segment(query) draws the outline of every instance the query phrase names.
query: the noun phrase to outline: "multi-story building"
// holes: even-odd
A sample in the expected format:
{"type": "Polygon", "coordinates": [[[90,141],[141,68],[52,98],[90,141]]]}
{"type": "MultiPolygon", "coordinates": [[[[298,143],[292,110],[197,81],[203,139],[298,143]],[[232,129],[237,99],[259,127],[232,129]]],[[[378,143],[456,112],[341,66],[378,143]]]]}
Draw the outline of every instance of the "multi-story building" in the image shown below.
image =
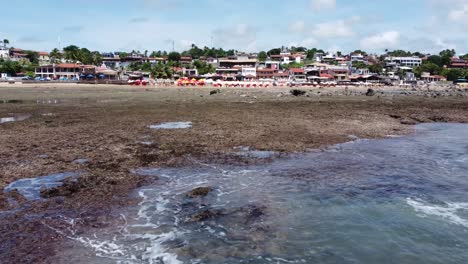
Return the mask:
{"type": "Polygon", "coordinates": [[[461,68],[463,69],[468,68],[468,60],[457,58],[452,58],[450,65],[450,68],[461,68]]]}
{"type": "Polygon", "coordinates": [[[50,64],[50,60],[49,53],[47,52],[36,52],[38,53],[39,65],[45,65],[50,64]]]}
{"type": "Polygon", "coordinates": [[[36,77],[56,79],[59,78],[66,78],[71,79],[75,78],[79,79],[81,74],[84,70],[86,66],[81,65],[73,63],[63,63],[59,64],[55,64],[39,66],[35,70],[36,77]]]}
{"type": "Polygon", "coordinates": [[[243,77],[252,78],[256,78],[257,76],[257,69],[254,67],[243,67],[241,70],[241,74],[243,77]]]}
{"type": "Polygon", "coordinates": [[[256,69],[257,61],[256,59],[250,59],[246,57],[241,57],[240,55],[240,57],[224,59],[220,59],[219,62],[219,66],[216,70],[216,74],[222,76],[226,79],[235,79],[238,75],[243,73],[243,68],[251,69],[255,70],[256,69]]]}
{"type": "Polygon", "coordinates": [[[366,62],[365,57],[365,56],[360,53],[355,53],[357,54],[351,54],[350,59],[351,62],[361,62],[365,63],[366,62]]]}
{"type": "Polygon", "coordinates": [[[417,57],[389,57],[385,58],[386,65],[389,67],[402,67],[400,66],[407,67],[416,67],[421,65],[422,63],[422,59],[417,57]]]}

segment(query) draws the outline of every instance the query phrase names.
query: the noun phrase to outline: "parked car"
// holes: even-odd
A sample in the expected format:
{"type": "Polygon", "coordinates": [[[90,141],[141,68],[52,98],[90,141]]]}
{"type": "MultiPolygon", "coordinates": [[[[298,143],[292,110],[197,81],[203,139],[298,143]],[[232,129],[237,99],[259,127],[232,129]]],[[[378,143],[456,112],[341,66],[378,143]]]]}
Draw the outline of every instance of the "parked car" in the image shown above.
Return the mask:
{"type": "Polygon", "coordinates": [[[26,80],[26,81],[30,80],[34,80],[34,78],[29,76],[26,76],[22,78],[22,80],[26,80]]]}

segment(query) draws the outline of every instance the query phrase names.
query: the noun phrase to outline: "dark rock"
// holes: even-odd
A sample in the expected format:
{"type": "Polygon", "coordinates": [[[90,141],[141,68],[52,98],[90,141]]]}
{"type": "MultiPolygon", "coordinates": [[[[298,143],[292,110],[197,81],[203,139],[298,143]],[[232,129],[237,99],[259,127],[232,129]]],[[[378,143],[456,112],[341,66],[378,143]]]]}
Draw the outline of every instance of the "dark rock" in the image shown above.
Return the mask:
{"type": "Polygon", "coordinates": [[[368,89],[367,94],[366,92],[366,96],[369,96],[370,97],[375,95],[376,94],[374,90],[372,89],[368,89]]]}
{"type": "Polygon", "coordinates": [[[434,122],[449,122],[449,121],[446,117],[440,116],[431,116],[433,117],[429,117],[429,121],[430,120],[434,122]]]}
{"type": "Polygon", "coordinates": [[[401,124],[406,125],[416,125],[419,123],[416,120],[404,118],[405,119],[401,119],[400,122],[401,124]]]}
{"type": "Polygon", "coordinates": [[[214,90],[210,91],[210,95],[214,95],[222,93],[221,92],[221,90],[219,89],[214,90]]]}
{"type": "Polygon", "coordinates": [[[298,96],[296,97],[300,96],[304,96],[306,93],[306,91],[295,89],[293,90],[290,91],[290,93],[294,96],[298,96]]]}
{"type": "Polygon", "coordinates": [[[215,210],[205,210],[205,211],[198,213],[192,216],[190,219],[191,222],[199,222],[214,218],[222,215],[221,211],[215,210]]]}
{"type": "Polygon", "coordinates": [[[194,198],[199,197],[203,197],[208,195],[213,189],[212,187],[200,187],[195,189],[194,189],[188,193],[187,192],[187,197],[194,198]]]}

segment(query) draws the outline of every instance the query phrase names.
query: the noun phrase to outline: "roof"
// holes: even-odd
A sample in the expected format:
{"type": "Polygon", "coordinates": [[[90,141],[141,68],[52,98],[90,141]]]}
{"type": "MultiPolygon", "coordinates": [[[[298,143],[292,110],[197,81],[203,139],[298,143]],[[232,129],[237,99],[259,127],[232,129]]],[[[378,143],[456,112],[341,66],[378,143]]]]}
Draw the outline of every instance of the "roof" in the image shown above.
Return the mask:
{"type": "Polygon", "coordinates": [[[292,68],[291,67],[290,72],[297,73],[304,73],[304,69],[300,68],[292,68]]]}
{"type": "Polygon", "coordinates": [[[56,67],[59,68],[79,68],[80,66],[81,65],[70,63],[64,63],[60,64],[57,64],[56,67]]]}
{"type": "Polygon", "coordinates": [[[257,69],[257,72],[274,72],[277,70],[268,68],[263,68],[261,69],[257,69]]]}
{"type": "Polygon", "coordinates": [[[221,63],[223,62],[236,63],[256,63],[257,61],[256,59],[252,59],[236,60],[226,59],[222,59],[218,61],[221,63]]]}
{"type": "Polygon", "coordinates": [[[50,54],[47,52],[38,52],[37,51],[38,55],[43,56],[47,56],[50,54]]]}
{"type": "Polygon", "coordinates": [[[333,79],[334,77],[332,75],[328,74],[320,74],[321,79],[322,78],[326,78],[333,79]]]}
{"type": "Polygon", "coordinates": [[[28,55],[24,53],[19,53],[15,52],[14,51],[13,56],[17,56],[24,57],[28,55]]]}

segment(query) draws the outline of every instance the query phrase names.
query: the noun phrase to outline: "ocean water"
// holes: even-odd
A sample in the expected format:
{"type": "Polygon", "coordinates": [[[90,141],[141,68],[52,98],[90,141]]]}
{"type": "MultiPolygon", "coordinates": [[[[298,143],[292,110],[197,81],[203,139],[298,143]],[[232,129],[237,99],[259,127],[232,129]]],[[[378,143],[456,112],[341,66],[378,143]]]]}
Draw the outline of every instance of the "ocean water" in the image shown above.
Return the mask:
{"type": "Polygon", "coordinates": [[[55,262],[93,263],[344,263],[468,263],[468,125],[456,124],[426,124],[418,126],[416,135],[405,137],[391,137],[381,140],[359,140],[331,147],[325,150],[279,158],[267,164],[243,167],[202,164],[192,167],[173,169],[144,168],[134,171],[138,174],[160,178],[155,184],[139,190],[134,194],[142,198],[139,205],[122,210],[122,224],[82,234],[66,233],[70,244],[56,257],[55,262]],[[186,194],[196,187],[211,187],[212,191],[205,197],[191,198],[186,194]]]}

